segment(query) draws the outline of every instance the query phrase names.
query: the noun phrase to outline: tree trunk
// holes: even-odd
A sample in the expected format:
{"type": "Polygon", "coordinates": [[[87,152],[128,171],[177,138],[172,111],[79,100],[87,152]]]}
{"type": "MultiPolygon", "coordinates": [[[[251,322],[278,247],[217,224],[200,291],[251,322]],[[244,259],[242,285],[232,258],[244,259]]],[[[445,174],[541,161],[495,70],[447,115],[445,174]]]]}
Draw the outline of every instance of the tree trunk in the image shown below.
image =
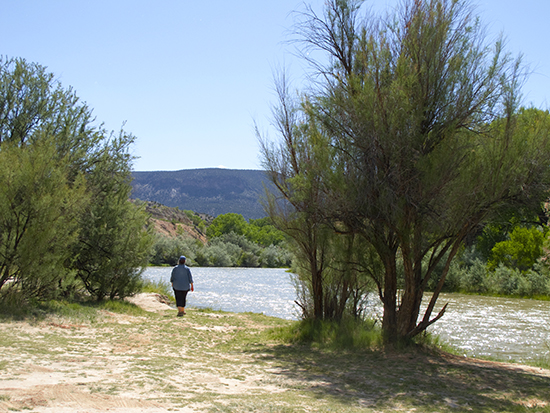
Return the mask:
{"type": "Polygon", "coordinates": [[[396,301],[397,295],[396,268],[395,259],[391,259],[391,257],[386,257],[389,258],[384,261],[385,269],[384,290],[383,295],[381,298],[383,303],[384,309],[382,324],[383,339],[386,344],[394,343],[398,339],[397,322],[397,310],[396,301]]]}
{"type": "Polygon", "coordinates": [[[324,310],[323,306],[324,296],[322,274],[322,270],[318,268],[316,258],[315,258],[310,261],[311,267],[312,280],[312,284],[314,319],[322,319],[324,314],[324,310]]]}

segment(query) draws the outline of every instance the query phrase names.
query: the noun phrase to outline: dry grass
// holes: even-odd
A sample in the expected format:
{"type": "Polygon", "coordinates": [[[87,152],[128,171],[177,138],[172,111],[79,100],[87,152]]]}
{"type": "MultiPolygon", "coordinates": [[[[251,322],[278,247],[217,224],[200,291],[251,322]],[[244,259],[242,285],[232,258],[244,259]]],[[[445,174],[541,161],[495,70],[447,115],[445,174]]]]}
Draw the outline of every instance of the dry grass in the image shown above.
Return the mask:
{"type": "Polygon", "coordinates": [[[286,344],[278,339],[271,329],[290,325],[287,321],[254,314],[235,314],[190,309],[185,317],[177,318],[174,310],[154,300],[155,294],[141,295],[135,302],[147,310],[113,311],[94,309],[69,315],[51,315],[17,321],[4,320],[0,325],[0,412],[16,411],[49,412],[166,412],[388,412],[393,411],[438,412],[472,411],[477,412],[550,412],[550,371],[537,368],[483,361],[421,351],[409,351],[405,354],[379,351],[348,352],[344,353],[286,344]]]}

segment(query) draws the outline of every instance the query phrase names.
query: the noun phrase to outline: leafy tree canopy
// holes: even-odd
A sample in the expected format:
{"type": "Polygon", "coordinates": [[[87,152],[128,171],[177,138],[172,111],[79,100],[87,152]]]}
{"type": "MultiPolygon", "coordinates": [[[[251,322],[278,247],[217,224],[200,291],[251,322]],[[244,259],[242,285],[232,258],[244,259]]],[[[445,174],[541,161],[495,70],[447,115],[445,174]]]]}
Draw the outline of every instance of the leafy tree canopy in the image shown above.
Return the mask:
{"type": "Polygon", "coordinates": [[[521,62],[505,53],[501,39],[490,47],[469,2],[452,0],[404,1],[389,18],[380,19],[371,14],[361,16],[362,0],[329,0],[321,17],[310,6],[302,13],[296,31],[303,45],[303,56],[318,74],[315,84],[297,100],[290,94],[284,80],[278,85],[279,105],[274,112],[281,139],[277,145],[263,140],[265,166],[281,195],[294,206],[293,212],[272,208],[274,222],[283,222],[307,253],[313,279],[319,278],[321,285],[312,289],[316,307],[325,305],[315,296],[322,293],[322,274],[328,262],[322,261],[324,244],[319,242],[320,228],[325,226],[337,234],[360,237],[374,255],[372,266],[381,270],[367,270],[376,286],[384,309],[382,325],[388,343],[414,337],[443,316],[446,306],[436,315],[432,314],[450,266],[465,240],[485,224],[507,211],[522,208],[535,214],[549,194],[550,131],[547,113],[534,109],[520,110],[520,85],[523,79],[521,62]],[[427,307],[421,311],[422,297],[431,280],[436,286],[427,307]],[[434,271],[442,263],[443,271],[434,271]]]}
{"type": "Polygon", "coordinates": [[[249,224],[242,215],[234,213],[230,213],[220,215],[214,219],[206,231],[208,238],[214,238],[233,233],[237,235],[244,235],[250,241],[266,247],[273,245],[278,245],[285,240],[284,233],[279,230],[272,225],[270,218],[252,219],[249,224]]]}
{"type": "Polygon", "coordinates": [[[493,248],[491,252],[491,257],[488,263],[489,269],[494,270],[499,264],[503,264],[508,267],[512,268],[516,268],[522,271],[526,271],[532,269],[537,260],[543,256],[543,246],[547,238],[548,232],[548,227],[544,230],[534,227],[527,228],[523,227],[516,227],[510,234],[508,240],[497,243],[493,248]]]}
{"type": "Polygon", "coordinates": [[[20,59],[2,58],[0,62],[0,188],[4,196],[0,197],[0,291],[3,297],[17,293],[27,297],[66,294],[80,287],[74,279],[75,273],[85,287],[99,299],[106,295],[122,297],[135,292],[138,269],[146,264],[150,241],[145,230],[147,219],[140,207],[129,204],[131,159],[129,148],[135,139],[122,131],[115,137],[96,124],[92,112],[76,95],[71,88],[64,88],[43,66],[20,59]]]}
{"type": "Polygon", "coordinates": [[[232,232],[238,235],[243,235],[248,224],[244,217],[242,215],[234,213],[228,213],[220,215],[215,218],[207,229],[207,236],[211,238],[219,237],[224,234],[228,234],[232,232]]]}

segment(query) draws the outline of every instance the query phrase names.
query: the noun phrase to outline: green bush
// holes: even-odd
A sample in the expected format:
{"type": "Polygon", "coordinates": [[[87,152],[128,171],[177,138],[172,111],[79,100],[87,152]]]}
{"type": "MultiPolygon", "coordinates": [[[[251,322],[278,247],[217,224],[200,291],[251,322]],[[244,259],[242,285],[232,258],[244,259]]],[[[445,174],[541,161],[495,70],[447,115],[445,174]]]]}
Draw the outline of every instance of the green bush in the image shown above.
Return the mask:
{"type": "Polygon", "coordinates": [[[550,296],[550,272],[549,267],[540,263],[536,263],[533,270],[529,271],[525,274],[531,285],[532,291],[532,295],[550,296]]]}
{"type": "Polygon", "coordinates": [[[260,260],[258,256],[251,252],[245,251],[243,251],[239,260],[237,263],[238,268],[239,267],[248,267],[252,268],[261,266],[260,265],[260,260]]]}
{"type": "Polygon", "coordinates": [[[205,261],[201,265],[205,266],[218,267],[231,267],[235,266],[237,260],[236,256],[240,256],[240,252],[234,253],[238,250],[240,250],[239,247],[232,244],[221,243],[219,244],[210,246],[205,248],[203,252],[204,253],[205,261]]]}
{"type": "Polygon", "coordinates": [[[500,264],[488,277],[489,292],[493,294],[527,297],[550,295],[550,276],[547,268],[542,265],[536,265],[534,270],[523,272],[515,268],[510,268],[500,264]]]}
{"type": "Polygon", "coordinates": [[[1,105],[0,130],[0,295],[3,300],[12,293],[29,299],[38,298],[42,300],[70,295],[83,285],[96,299],[120,297],[131,294],[139,288],[139,271],[148,261],[150,236],[146,230],[147,216],[142,208],[129,202],[132,158],[129,149],[135,138],[121,130],[116,136],[97,125],[91,109],[79,100],[71,88],[65,89],[45,67],[19,59],[0,58],[0,99],[1,105]]]}
{"type": "Polygon", "coordinates": [[[478,259],[476,259],[468,266],[461,267],[457,272],[459,291],[471,293],[484,293],[488,291],[487,281],[488,271],[485,263],[478,259]]]}
{"type": "Polygon", "coordinates": [[[251,241],[265,247],[272,245],[281,245],[285,240],[285,234],[281,231],[275,228],[271,223],[271,219],[266,217],[261,219],[251,220],[248,226],[246,227],[245,232],[246,237],[251,241]]]}
{"type": "Polygon", "coordinates": [[[203,246],[201,242],[197,240],[180,236],[174,238],[162,235],[157,235],[154,241],[150,261],[150,265],[161,266],[166,265],[173,266],[177,265],[178,260],[181,255],[186,256],[188,265],[197,265],[197,253],[203,246]]]}
{"type": "Polygon", "coordinates": [[[257,244],[249,240],[246,236],[237,234],[233,232],[224,234],[211,240],[211,244],[214,245],[217,243],[223,243],[236,245],[240,247],[242,251],[251,253],[257,255],[261,252],[261,247],[257,244]]]}
{"type": "Polygon", "coordinates": [[[292,256],[290,252],[281,246],[271,245],[264,248],[248,239],[245,235],[231,232],[211,239],[208,244],[203,245],[200,241],[180,236],[174,238],[161,235],[156,235],[151,251],[150,264],[158,266],[166,265],[175,266],[180,255],[187,256],[187,263],[194,266],[215,267],[266,267],[273,268],[290,267],[292,256]]]}
{"type": "Polygon", "coordinates": [[[270,245],[262,250],[260,257],[260,262],[262,267],[273,268],[277,268],[290,267],[291,265],[292,256],[290,252],[283,248],[274,245],[270,245]]]}
{"type": "Polygon", "coordinates": [[[0,152],[0,293],[0,298],[5,299],[9,294],[22,295],[28,298],[37,297],[43,299],[56,298],[61,292],[59,287],[70,283],[70,271],[65,268],[65,262],[71,258],[70,249],[77,239],[78,228],[77,221],[78,212],[86,200],[85,189],[83,185],[70,184],[66,167],[51,161],[56,155],[55,142],[48,140],[25,146],[3,142],[0,152]]]}
{"type": "Polygon", "coordinates": [[[215,238],[220,236],[224,234],[228,234],[232,232],[239,235],[243,235],[248,224],[243,216],[239,214],[233,213],[228,213],[226,214],[220,215],[215,218],[207,229],[206,233],[209,239],[215,238]]]}
{"type": "Polygon", "coordinates": [[[155,293],[160,294],[167,297],[172,297],[173,295],[171,284],[165,281],[155,281],[144,279],[142,285],[142,292],[151,293],[155,293]]]}

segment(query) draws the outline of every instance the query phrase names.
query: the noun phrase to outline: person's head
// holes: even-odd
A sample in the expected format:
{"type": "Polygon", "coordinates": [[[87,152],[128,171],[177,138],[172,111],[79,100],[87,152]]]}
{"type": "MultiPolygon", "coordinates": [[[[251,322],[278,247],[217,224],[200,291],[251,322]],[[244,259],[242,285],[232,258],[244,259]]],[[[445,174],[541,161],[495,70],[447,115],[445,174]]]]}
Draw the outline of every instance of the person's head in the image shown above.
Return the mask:
{"type": "Polygon", "coordinates": [[[186,260],[186,257],[184,256],[180,256],[179,260],[179,264],[181,265],[185,264],[186,260]]]}

